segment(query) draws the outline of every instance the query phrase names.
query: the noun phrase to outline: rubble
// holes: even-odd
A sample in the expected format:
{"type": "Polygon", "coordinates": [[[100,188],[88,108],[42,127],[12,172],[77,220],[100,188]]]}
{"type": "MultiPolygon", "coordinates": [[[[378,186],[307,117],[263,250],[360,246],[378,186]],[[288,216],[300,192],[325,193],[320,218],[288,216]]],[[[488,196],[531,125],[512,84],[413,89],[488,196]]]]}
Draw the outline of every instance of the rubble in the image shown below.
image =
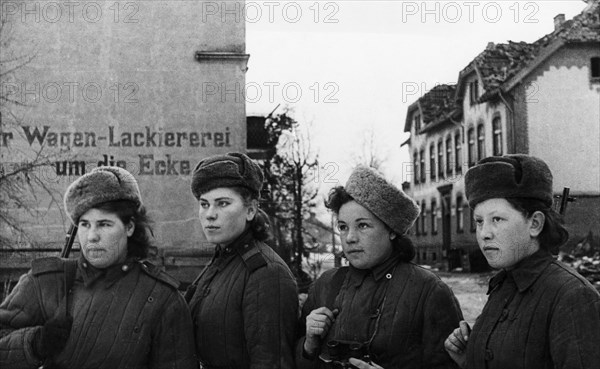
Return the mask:
{"type": "Polygon", "coordinates": [[[577,272],[586,278],[600,293],[600,252],[596,252],[593,256],[578,255],[561,251],[557,259],[574,268],[577,272]]]}

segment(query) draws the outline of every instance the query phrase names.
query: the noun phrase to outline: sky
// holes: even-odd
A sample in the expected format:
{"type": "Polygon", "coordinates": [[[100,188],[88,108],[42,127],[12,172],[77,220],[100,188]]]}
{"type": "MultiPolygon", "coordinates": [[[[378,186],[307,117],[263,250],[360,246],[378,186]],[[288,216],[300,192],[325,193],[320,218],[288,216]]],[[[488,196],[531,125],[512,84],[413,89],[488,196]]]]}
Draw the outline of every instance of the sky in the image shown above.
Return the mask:
{"type": "Polygon", "coordinates": [[[554,17],[561,12],[569,20],[587,6],[583,0],[549,1],[265,1],[247,1],[244,16],[246,23],[246,51],[250,56],[246,78],[246,115],[267,115],[280,104],[278,112],[285,106],[292,108],[296,119],[303,125],[310,128],[311,145],[318,150],[321,166],[318,181],[325,188],[345,182],[354,164],[353,157],[372,131],[378,155],[385,160],[382,170],[387,177],[399,186],[407,177],[399,170],[404,162],[410,162],[407,149],[399,146],[410,136],[403,132],[407,107],[437,84],[456,83],[460,71],[491,42],[505,44],[508,40],[532,42],[554,30],[554,17]]]}

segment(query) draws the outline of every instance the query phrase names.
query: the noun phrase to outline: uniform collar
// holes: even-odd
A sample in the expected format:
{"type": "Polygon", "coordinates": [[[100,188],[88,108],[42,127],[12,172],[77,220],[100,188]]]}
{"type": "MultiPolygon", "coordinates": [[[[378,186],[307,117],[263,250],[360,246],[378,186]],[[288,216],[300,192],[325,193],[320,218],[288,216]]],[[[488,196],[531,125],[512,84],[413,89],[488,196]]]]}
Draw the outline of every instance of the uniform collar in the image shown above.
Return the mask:
{"type": "Polygon", "coordinates": [[[118,280],[135,267],[135,265],[139,259],[137,258],[127,258],[124,263],[116,264],[104,269],[97,268],[92,265],[81,255],[78,261],[78,274],[81,278],[85,287],[89,287],[97,281],[102,279],[106,284],[107,289],[118,280]]]}
{"type": "Polygon", "coordinates": [[[387,258],[384,262],[370,269],[358,269],[350,266],[351,273],[350,274],[351,282],[355,287],[359,287],[368,275],[372,275],[375,281],[378,282],[383,278],[391,279],[393,270],[397,264],[400,257],[400,253],[394,251],[391,256],[387,258]]]}
{"type": "Polygon", "coordinates": [[[528,289],[537,279],[546,268],[555,259],[548,251],[541,249],[524,259],[517,264],[515,268],[509,271],[503,269],[492,278],[489,283],[489,288],[487,294],[490,294],[493,290],[501,285],[508,278],[513,279],[518,289],[521,293],[528,289]]]}
{"type": "Polygon", "coordinates": [[[519,262],[515,268],[509,271],[516,283],[519,292],[523,292],[529,288],[538,278],[546,268],[550,264],[555,260],[549,251],[541,249],[535,253],[519,262]]]}
{"type": "Polygon", "coordinates": [[[215,248],[215,252],[214,256],[215,262],[219,265],[224,265],[230,261],[236,254],[242,254],[249,250],[253,236],[250,228],[248,228],[236,239],[227,246],[217,245],[215,248]]]}

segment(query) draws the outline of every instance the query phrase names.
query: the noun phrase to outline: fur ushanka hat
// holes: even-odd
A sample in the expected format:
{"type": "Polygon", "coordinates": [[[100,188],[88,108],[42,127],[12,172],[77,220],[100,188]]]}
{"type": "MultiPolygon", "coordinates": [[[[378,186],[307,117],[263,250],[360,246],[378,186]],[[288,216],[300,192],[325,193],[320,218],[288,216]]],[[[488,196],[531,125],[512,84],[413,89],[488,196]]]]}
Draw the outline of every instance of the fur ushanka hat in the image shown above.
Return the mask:
{"type": "Polygon", "coordinates": [[[355,168],[347,182],[345,188],[346,192],[351,195],[354,200],[366,208],[370,211],[395,232],[399,235],[403,235],[413,224],[419,215],[420,209],[414,200],[406,195],[403,191],[389,182],[382,176],[374,170],[368,167],[363,166],[359,166],[355,168]]]}
{"type": "Polygon", "coordinates": [[[465,192],[470,208],[474,208],[479,203],[492,198],[526,198],[539,200],[551,208],[553,201],[553,179],[551,171],[545,162],[538,158],[522,154],[514,154],[500,157],[490,157],[482,159],[474,166],[468,170],[465,176],[465,192]]]}
{"type": "Polygon", "coordinates": [[[142,204],[142,200],[137,181],[129,172],[122,168],[116,167],[103,166],[95,168],[91,172],[80,177],[69,186],[64,197],[64,205],[66,212],[73,224],[77,224],[79,217],[92,208],[102,203],[107,202],[121,200],[128,200],[133,202],[138,209],[142,204]]]}
{"type": "Polygon", "coordinates": [[[244,187],[252,191],[255,195],[259,195],[262,188],[263,180],[263,174],[261,168],[254,161],[244,154],[240,153],[230,153],[223,155],[217,155],[206,158],[199,162],[193,172],[192,177],[191,189],[194,196],[199,199],[202,194],[219,187],[244,187]]]}

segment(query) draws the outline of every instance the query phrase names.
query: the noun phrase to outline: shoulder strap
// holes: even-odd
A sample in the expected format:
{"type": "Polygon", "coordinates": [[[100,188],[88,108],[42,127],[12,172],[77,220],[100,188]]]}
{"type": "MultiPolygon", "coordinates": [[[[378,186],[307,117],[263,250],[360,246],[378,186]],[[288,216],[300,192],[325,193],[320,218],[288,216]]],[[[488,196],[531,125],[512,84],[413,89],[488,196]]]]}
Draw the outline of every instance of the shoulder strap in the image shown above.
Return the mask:
{"type": "Polygon", "coordinates": [[[259,249],[259,245],[255,244],[250,247],[248,251],[244,250],[239,253],[244,263],[248,269],[250,273],[251,273],[260,268],[267,265],[267,261],[262,253],[259,249]]]}
{"type": "Polygon", "coordinates": [[[140,260],[141,268],[145,273],[153,278],[162,282],[178,290],[179,285],[179,281],[174,278],[157,266],[147,260],[140,260]]]}
{"type": "Polygon", "coordinates": [[[349,269],[348,267],[340,267],[335,273],[332,278],[330,284],[331,287],[326,297],[325,306],[333,310],[335,301],[339,293],[346,276],[349,269]]]}
{"type": "Polygon", "coordinates": [[[65,302],[65,315],[68,316],[69,312],[69,297],[75,280],[77,268],[77,259],[65,259],[64,264],[64,280],[65,302]]]}

